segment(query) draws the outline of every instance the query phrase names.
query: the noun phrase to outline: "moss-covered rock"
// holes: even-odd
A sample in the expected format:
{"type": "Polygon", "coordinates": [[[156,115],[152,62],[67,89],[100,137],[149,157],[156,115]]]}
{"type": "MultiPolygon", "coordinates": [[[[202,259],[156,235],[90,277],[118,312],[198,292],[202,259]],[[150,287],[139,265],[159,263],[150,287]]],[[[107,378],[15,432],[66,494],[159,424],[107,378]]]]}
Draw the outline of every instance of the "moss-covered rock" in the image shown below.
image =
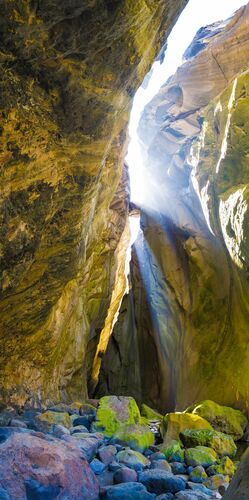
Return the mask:
{"type": "Polygon", "coordinates": [[[219,463],[215,465],[209,467],[207,470],[208,475],[211,476],[218,474],[233,476],[236,470],[236,468],[232,460],[228,457],[223,457],[219,463]]]}
{"type": "Polygon", "coordinates": [[[204,446],[198,446],[194,448],[185,449],[185,461],[187,465],[195,467],[200,465],[204,467],[206,467],[215,464],[218,460],[218,456],[216,452],[211,448],[204,446]]]}
{"type": "Polygon", "coordinates": [[[240,410],[236,410],[230,407],[220,405],[210,400],[206,400],[192,406],[185,411],[192,412],[192,414],[201,416],[209,422],[215,430],[220,431],[227,434],[232,435],[235,440],[239,439],[243,436],[246,426],[248,422],[246,417],[240,410]]]}
{"type": "Polygon", "coordinates": [[[232,437],[220,432],[212,430],[204,429],[203,430],[199,429],[194,430],[189,429],[181,432],[180,437],[183,443],[187,447],[198,446],[200,445],[209,447],[216,451],[220,456],[228,456],[233,457],[236,453],[237,448],[232,437]]]}
{"type": "Polygon", "coordinates": [[[105,435],[110,437],[114,435],[122,426],[128,426],[132,424],[144,424],[144,419],[141,417],[140,412],[135,400],[130,397],[105,396],[99,400],[99,404],[96,415],[96,421],[94,425],[95,429],[98,430],[103,431],[105,435]]]}
{"type": "Polygon", "coordinates": [[[131,448],[136,450],[143,451],[150,446],[154,444],[154,434],[150,431],[149,427],[145,425],[135,424],[131,424],[129,425],[124,425],[119,428],[114,435],[114,439],[119,440],[128,444],[131,448]]]}
{"type": "Polygon", "coordinates": [[[145,467],[147,467],[150,465],[150,461],[143,455],[140,452],[128,449],[118,452],[116,456],[117,461],[135,470],[141,470],[145,467]]]}
{"type": "Polygon", "coordinates": [[[203,466],[201,465],[194,467],[192,471],[190,472],[189,477],[190,481],[194,482],[195,483],[203,483],[204,480],[208,477],[203,466]]]}
{"type": "Polygon", "coordinates": [[[222,486],[224,486],[226,488],[228,487],[229,483],[229,476],[225,476],[221,474],[218,474],[211,477],[210,477],[204,481],[204,485],[211,490],[217,490],[222,486]]]}
{"type": "Polygon", "coordinates": [[[61,425],[69,429],[71,426],[71,419],[68,413],[58,412],[48,410],[48,411],[45,412],[35,417],[34,421],[35,423],[35,427],[40,430],[45,432],[49,432],[53,427],[55,425],[61,425]]]}
{"type": "Polygon", "coordinates": [[[175,440],[179,439],[179,433],[187,429],[212,429],[212,427],[208,421],[198,415],[190,413],[182,412],[175,412],[166,414],[160,426],[160,430],[163,437],[165,443],[175,440]]]}
{"type": "Polygon", "coordinates": [[[151,408],[145,404],[142,404],[141,409],[141,415],[145,417],[149,420],[155,420],[159,421],[163,420],[163,415],[162,415],[155,410],[151,408]]]}
{"type": "Polygon", "coordinates": [[[184,462],[184,450],[182,449],[182,445],[180,441],[178,440],[173,440],[167,444],[161,444],[160,447],[161,452],[164,454],[166,459],[171,461],[180,462],[184,462]]]}

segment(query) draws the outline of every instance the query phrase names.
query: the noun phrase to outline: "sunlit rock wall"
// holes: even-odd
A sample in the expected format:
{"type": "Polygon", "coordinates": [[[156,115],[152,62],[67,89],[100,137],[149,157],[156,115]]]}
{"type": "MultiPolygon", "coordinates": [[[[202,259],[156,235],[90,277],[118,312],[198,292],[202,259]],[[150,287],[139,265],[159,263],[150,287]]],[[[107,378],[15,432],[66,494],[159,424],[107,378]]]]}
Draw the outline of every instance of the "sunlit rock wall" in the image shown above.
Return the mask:
{"type": "MultiPolygon", "coordinates": [[[[239,11],[229,23],[223,25],[220,33],[206,40],[206,44],[198,54],[188,60],[164,86],[144,111],[139,130],[146,171],[154,180],[142,211],[142,234],[134,248],[141,272],[133,291],[133,306],[137,312],[135,321],[136,331],[149,331],[151,336],[137,337],[143,348],[151,353],[151,362],[140,356],[141,376],[150,377],[152,382],[146,393],[140,392],[140,399],[162,410],[182,409],[191,403],[203,399],[213,399],[219,402],[249,409],[249,352],[248,213],[249,172],[248,168],[249,128],[249,76],[247,72],[249,43],[249,5],[239,11]],[[157,353],[151,352],[151,337],[157,353]],[[156,370],[159,376],[156,383],[154,376],[156,370]],[[138,297],[137,288],[144,290],[138,297]]],[[[102,375],[111,378],[106,359],[102,375]]]]}
{"type": "Polygon", "coordinates": [[[144,0],[133,1],[127,0],[27,0],[4,0],[0,6],[1,49],[0,108],[1,214],[0,391],[3,399],[19,404],[85,397],[86,391],[86,370],[91,371],[100,333],[104,324],[117,272],[124,265],[117,260],[126,256],[117,247],[127,225],[127,179],[123,169],[127,124],[131,99],[153,61],[186,1],[144,0]]]}

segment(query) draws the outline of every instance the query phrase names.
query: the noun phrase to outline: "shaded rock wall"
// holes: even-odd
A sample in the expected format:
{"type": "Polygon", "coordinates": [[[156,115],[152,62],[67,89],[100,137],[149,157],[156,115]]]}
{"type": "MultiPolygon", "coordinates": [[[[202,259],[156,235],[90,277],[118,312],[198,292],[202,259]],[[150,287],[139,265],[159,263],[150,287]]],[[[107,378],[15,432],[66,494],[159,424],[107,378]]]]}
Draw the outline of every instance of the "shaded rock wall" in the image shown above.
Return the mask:
{"type": "MultiPolygon", "coordinates": [[[[249,302],[248,269],[248,143],[248,35],[249,5],[238,12],[219,34],[208,39],[206,47],[194,57],[189,59],[161,89],[158,94],[145,109],[139,129],[145,164],[144,175],[154,179],[142,211],[143,245],[140,240],[134,245],[142,275],[134,285],[145,292],[138,298],[134,290],[135,310],[144,312],[136,314],[136,331],[147,330],[151,333],[138,341],[151,353],[150,363],[145,357],[139,360],[142,378],[144,374],[153,381],[146,394],[141,393],[139,398],[162,410],[182,409],[193,402],[203,399],[212,399],[221,403],[248,409],[249,384],[248,322],[249,302]],[[151,344],[146,338],[152,338],[157,353],[152,353],[151,344]],[[158,374],[157,383],[154,377],[155,369],[158,374]]],[[[111,376],[107,358],[104,365],[109,377],[111,376]]],[[[115,386],[123,387],[116,377],[115,386]]],[[[109,364],[114,365],[110,355],[109,364]]]]}
{"type": "Polygon", "coordinates": [[[127,190],[123,163],[127,123],[131,98],[158,52],[186,0],[171,1],[157,0],[132,2],[128,0],[78,0],[6,1],[0,5],[1,59],[0,96],[1,220],[0,385],[3,398],[18,404],[85,397],[86,393],[86,370],[90,370],[109,304],[117,270],[122,268],[117,247],[126,226],[127,210],[127,190]]]}

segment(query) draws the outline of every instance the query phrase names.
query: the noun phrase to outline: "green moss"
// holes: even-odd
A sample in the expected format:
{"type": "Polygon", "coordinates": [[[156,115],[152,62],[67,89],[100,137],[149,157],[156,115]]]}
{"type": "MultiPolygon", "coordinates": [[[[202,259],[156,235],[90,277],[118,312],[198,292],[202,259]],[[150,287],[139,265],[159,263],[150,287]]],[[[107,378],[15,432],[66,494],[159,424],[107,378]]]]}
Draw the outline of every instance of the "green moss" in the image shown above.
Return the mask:
{"type": "Polygon", "coordinates": [[[70,417],[68,413],[49,411],[49,410],[36,417],[36,420],[42,423],[47,424],[52,427],[54,425],[61,425],[67,428],[71,428],[71,421],[70,417]]]}
{"type": "Polygon", "coordinates": [[[180,438],[185,446],[189,447],[196,446],[205,446],[213,448],[220,456],[228,456],[233,457],[236,453],[237,449],[232,437],[220,432],[212,430],[202,429],[186,430],[180,433],[180,438]]]}
{"type": "Polygon", "coordinates": [[[243,436],[247,423],[247,419],[241,411],[226,406],[222,406],[210,400],[206,400],[196,404],[186,411],[192,411],[193,414],[198,415],[206,419],[212,425],[215,430],[223,432],[230,435],[235,439],[239,439],[243,436]]]}
{"type": "Polygon", "coordinates": [[[215,464],[218,460],[218,457],[216,452],[212,449],[208,447],[202,446],[196,446],[198,447],[186,449],[185,452],[185,461],[188,465],[196,467],[197,466],[201,465],[205,467],[215,464]]]}
{"type": "Polygon", "coordinates": [[[174,459],[171,457],[174,457],[179,456],[180,460],[175,459],[177,460],[174,461],[184,461],[180,459],[183,456],[184,452],[184,450],[182,450],[182,446],[180,441],[174,440],[171,441],[171,442],[166,445],[164,444],[160,445],[160,451],[164,454],[166,459],[168,460],[170,459],[174,459]]]}
{"type": "Polygon", "coordinates": [[[133,449],[143,452],[145,449],[154,444],[154,436],[148,427],[144,425],[134,424],[126,425],[121,426],[115,434],[114,438],[126,443],[133,449]]]}
{"type": "Polygon", "coordinates": [[[166,443],[179,438],[180,432],[186,429],[212,429],[212,427],[208,421],[198,415],[193,414],[184,412],[176,412],[174,413],[168,413],[163,419],[160,428],[161,433],[166,443]]]}
{"type": "Polygon", "coordinates": [[[105,396],[100,399],[98,409],[97,409],[95,426],[96,430],[102,430],[106,436],[111,436],[115,434],[123,425],[140,424],[144,424],[146,422],[141,417],[138,406],[133,398],[123,397],[119,398],[115,396],[105,396]]]}
{"type": "Polygon", "coordinates": [[[157,421],[159,420],[160,422],[163,418],[163,415],[162,415],[145,404],[142,404],[141,409],[141,415],[145,417],[149,420],[157,421]]]}

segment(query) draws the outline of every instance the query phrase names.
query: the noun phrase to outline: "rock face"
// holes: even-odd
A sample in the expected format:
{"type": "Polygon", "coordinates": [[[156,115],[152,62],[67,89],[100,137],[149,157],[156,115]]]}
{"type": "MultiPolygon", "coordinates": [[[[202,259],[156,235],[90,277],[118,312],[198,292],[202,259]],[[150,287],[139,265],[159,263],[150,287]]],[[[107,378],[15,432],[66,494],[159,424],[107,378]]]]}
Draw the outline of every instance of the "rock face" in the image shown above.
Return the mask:
{"type": "Polygon", "coordinates": [[[128,203],[127,176],[123,163],[128,115],[132,96],[148,70],[176,19],[187,0],[167,1],[159,0],[131,2],[124,0],[55,0],[33,1],[16,0],[0,2],[1,60],[0,140],[1,144],[1,228],[0,379],[1,393],[4,399],[18,404],[84,397],[86,393],[86,373],[92,371],[93,360],[95,369],[94,376],[98,379],[99,361],[105,349],[106,340],[126,285],[124,274],[126,251],[129,238],[127,220],[128,203]],[[101,337],[106,317],[110,326],[101,337]]]}
{"type": "MultiPolygon", "coordinates": [[[[249,301],[248,272],[248,189],[249,180],[247,166],[249,117],[248,113],[249,75],[247,71],[249,42],[248,31],[249,5],[239,10],[231,20],[218,29],[218,33],[206,38],[204,48],[185,62],[160,90],[158,94],[146,107],[141,120],[139,130],[144,160],[144,177],[154,179],[141,212],[141,232],[134,246],[131,275],[132,289],[126,301],[127,314],[120,317],[120,323],[115,326],[114,334],[107,351],[100,377],[101,389],[111,387],[119,393],[126,390],[114,369],[118,356],[123,368],[127,363],[130,344],[134,338],[140,372],[134,376],[134,393],[139,393],[139,381],[144,380],[148,389],[145,394],[142,387],[138,398],[155,408],[169,411],[177,409],[182,410],[194,402],[207,399],[236,408],[248,408],[248,323],[249,301]],[[127,334],[127,343],[119,342],[121,330],[127,334]],[[134,310],[132,326],[129,320],[134,310]]],[[[200,32],[201,42],[204,35],[200,32]]]]}
{"type": "Polygon", "coordinates": [[[1,486],[8,496],[5,498],[66,498],[64,497],[83,499],[88,498],[92,500],[97,500],[99,497],[99,487],[96,479],[87,462],[81,459],[81,454],[79,448],[71,443],[67,443],[51,437],[48,441],[43,434],[31,435],[24,433],[15,432],[5,436],[5,442],[2,442],[3,434],[1,435],[0,458],[0,468],[1,486]]]}
{"type": "Polygon", "coordinates": [[[248,496],[249,486],[249,473],[248,475],[249,467],[249,450],[247,450],[243,457],[240,465],[229,487],[223,497],[224,500],[232,500],[236,498],[236,500],[247,500],[248,496]]]}

